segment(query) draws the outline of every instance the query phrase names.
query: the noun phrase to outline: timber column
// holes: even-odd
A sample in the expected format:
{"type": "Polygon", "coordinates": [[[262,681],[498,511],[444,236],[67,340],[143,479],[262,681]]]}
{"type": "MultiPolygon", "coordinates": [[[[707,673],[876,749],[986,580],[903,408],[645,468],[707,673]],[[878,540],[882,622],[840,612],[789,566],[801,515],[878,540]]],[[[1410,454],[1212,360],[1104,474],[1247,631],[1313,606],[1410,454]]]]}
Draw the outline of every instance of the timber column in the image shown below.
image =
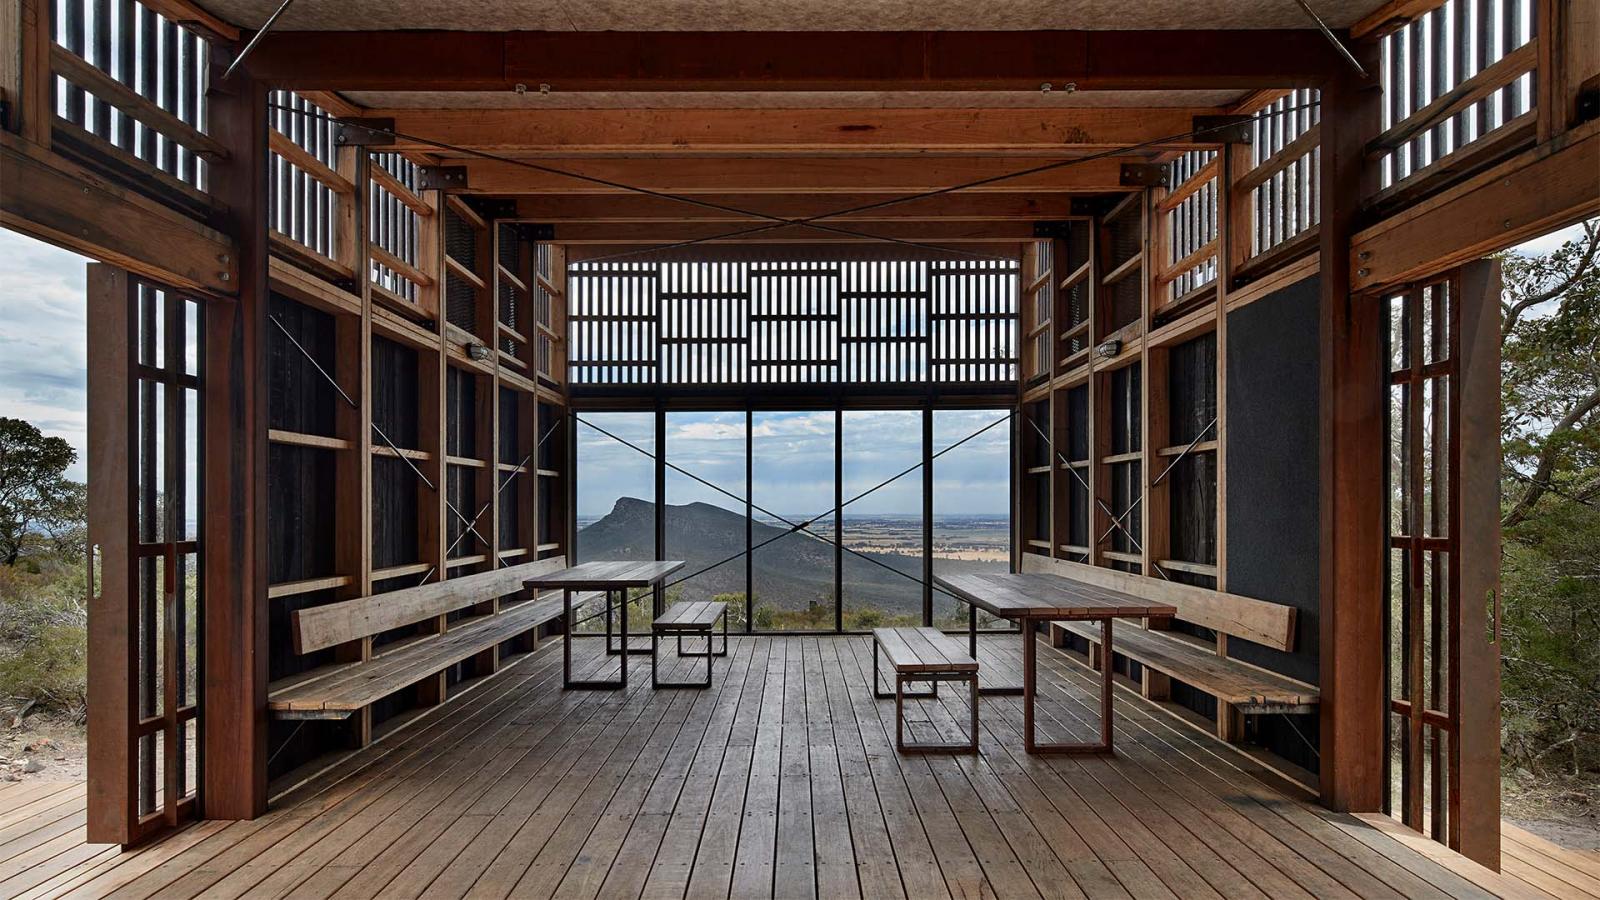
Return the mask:
{"type": "Polygon", "coordinates": [[[1373,296],[1352,296],[1351,240],[1358,223],[1361,199],[1373,192],[1363,147],[1378,131],[1381,96],[1376,80],[1376,44],[1368,43],[1355,49],[1370,77],[1363,80],[1349,67],[1324,84],[1321,95],[1320,356],[1320,512],[1322,540],[1319,631],[1321,690],[1320,719],[1320,782],[1322,803],[1338,811],[1379,811],[1383,802],[1385,710],[1385,476],[1387,379],[1384,364],[1379,299],[1373,296]]]}
{"type": "Polygon", "coordinates": [[[201,718],[202,818],[248,820],[267,811],[267,601],[266,484],[268,448],[266,339],[268,295],[267,227],[268,153],[267,89],[242,71],[222,82],[223,61],[214,60],[207,95],[211,134],[227,149],[227,158],[213,164],[207,180],[210,193],[226,208],[217,226],[233,239],[238,252],[236,299],[208,302],[204,309],[203,469],[204,487],[204,661],[201,718]]]}

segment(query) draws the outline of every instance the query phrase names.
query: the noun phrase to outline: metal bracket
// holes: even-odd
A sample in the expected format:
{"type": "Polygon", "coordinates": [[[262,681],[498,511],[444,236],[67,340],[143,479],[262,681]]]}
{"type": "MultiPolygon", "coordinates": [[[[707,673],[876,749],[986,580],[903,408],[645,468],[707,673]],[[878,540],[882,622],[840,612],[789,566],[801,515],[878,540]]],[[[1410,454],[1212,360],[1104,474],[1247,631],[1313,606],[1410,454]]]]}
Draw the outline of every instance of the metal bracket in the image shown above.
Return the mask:
{"type": "Polygon", "coordinates": [[[1033,236],[1039,239],[1067,239],[1072,228],[1075,223],[1063,220],[1054,221],[1039,221],[1034,223],[1033,236]]]}
{"type": "Polygon", "coordinates": [[[1115,201],[1109,201],[1102,198],[1086,197],[1074,197],[1070,200],[1069,209],[1070,215],[1091,218],[1102,215],[1109,210],[1115,201]]]}
{"type": "Polygon", "coordinates": [[[396,141],[393,131],[396,122],[391,118],[338,118],[334,138],[335,144],[341,146],[393,146],[396,141]]]}
{"type": "Polygon", "coordinates": [[[1163,164],[1135,163],[1123,163],[1120,168],[1119,184],[1125,187],[1167,187],[1170,182],[1170,166],[1163,164]]]}
{"type": "Polygon", "coordinates": [[[528,239],[532,241],[555,241],[555,225],[548,223],[526,223],[525,228],[528,239]]]}
{"type": "Polygon", "coordinates": [[[420,190],[437,190],[447,193],[465,191],[468,186],[467,168],[463,166],[421,166],[418,170],[418,186],[420,190]]]}
{"type": "MultiPolygon", "coordinates": [[[[487,200],[480,198],[475,198],[469,205],[481,215],[485,220],[511,219],[517,217],[517,207],[515,201],[507,199],[487,200]]],[[[467,184],[463,181],[463,187],[467,184]]]]}
{"type": "Polygon", "coordinates": [[[1206,142],[1213,141],[1224,144],[1252,144],[1254,116],[1244,115],[1208,115],[1192,117],[1192,126],[1196,139],[1206,142]]]}
{"type": "Polygon", "coordinates": [[[1600,117],[1600,86],[1590,86],[1581,90],[1576,97],[1575,108],[1576,120],[1574,124],[1584,123],[1600,117]]]}

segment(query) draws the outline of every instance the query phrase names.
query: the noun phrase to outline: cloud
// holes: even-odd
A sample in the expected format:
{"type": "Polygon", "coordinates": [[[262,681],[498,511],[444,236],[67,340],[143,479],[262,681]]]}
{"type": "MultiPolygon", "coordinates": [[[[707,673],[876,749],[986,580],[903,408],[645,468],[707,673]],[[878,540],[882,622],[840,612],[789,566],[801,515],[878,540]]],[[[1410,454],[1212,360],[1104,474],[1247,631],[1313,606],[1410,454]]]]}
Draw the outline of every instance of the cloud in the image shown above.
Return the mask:
{"type": "Polygon", "coordinates": [[[67,439],[79,453],[79,462],[68,471],[71,478],[85,478],[84,453],[86,445],[86,347],[85,258],[9,231],[0,230],[0,294],[4,297],[7,327],[0,331],[0,415],[29,420],[47,434],[67,439]]]}

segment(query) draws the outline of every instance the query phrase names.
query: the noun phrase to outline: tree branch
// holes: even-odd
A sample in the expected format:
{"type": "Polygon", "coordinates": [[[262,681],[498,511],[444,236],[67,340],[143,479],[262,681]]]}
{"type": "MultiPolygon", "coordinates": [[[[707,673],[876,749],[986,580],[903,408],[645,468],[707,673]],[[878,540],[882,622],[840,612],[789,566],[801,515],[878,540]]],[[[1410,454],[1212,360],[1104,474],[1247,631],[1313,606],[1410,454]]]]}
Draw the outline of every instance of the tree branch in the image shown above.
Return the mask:
{"type": "Polygon", "coordinates": [[[1549,483],[1561,445],[1560,436],[1575,429],[1584,417],[1600,406],[1600,388],[1596,388],[1574,406],[1547,434],[1538,458],[1538,464],[1533,475],[1528,478],[1527,487],[1522,497],[1502,519],[1502,528],[1510,528],[1523,521],[1531,514],[1533,507],[1549,488],[1549,483]]]}
{"type": "Polygon", "coordinates": [[[1584,253],[1570,273],[1555,286],[1505,306],[1502,327],[1502,342],[1506,339],[1519,321],[1522,314],[1528,310],[1563,294],[1585,277],[1600,251],[1600,223],[1588,222],[1583,225],[1587,244],[1584,253]]]}

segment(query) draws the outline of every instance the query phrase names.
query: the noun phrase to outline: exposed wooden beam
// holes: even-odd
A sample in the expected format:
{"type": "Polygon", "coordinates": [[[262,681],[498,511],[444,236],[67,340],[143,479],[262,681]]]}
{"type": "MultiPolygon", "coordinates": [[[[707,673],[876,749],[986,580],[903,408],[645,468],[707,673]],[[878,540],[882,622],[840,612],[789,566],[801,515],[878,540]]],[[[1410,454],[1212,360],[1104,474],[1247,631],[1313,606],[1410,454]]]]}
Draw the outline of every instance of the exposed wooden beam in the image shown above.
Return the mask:
{"type": "MultiPolygon", "coordinates": [[[[764,194],[894,192],[915,192],[942,188],[1058,162],[1052,159],[993,157],[932,157],[908,159],[772,158],[682,158],[646,160],[584,159],[539,159],[536,164],[651,190],[688,194],[735,193],[764,194]]],[[[628,191],[499,160],[466,159],[451,161],[468,169],[468,192],[487,194],[616,194],[628,191]]],[[[1101,193],[1127,191],[1120,181],[1122,158],[1102,158],[1000,182],[972,191],[1008,193],[1031,192],[1101,193]]]]}
{"type": "Polygon", "coordinates": [[[222,42],[236,42],[242,36],[238,28],[211,14],[188,0],[140,0],[143,5],[178,25],[194,31],[207,38],[222,42]]]}
{"type": "Polygon", "coordinates": [[[205,590],[203,698],[200,739],[205,756],[202,793],[205,818],[250,819],[266,812],[268,766],[266,704],[268,674],[267,523],[267,341],[268,271],[267,206],[268,134],[265,86],[240,76],[223,83],[215,69],[206,98],[212,133],[228,150],[227,160],[212,170],[215,195],[227,208],[224,225],[239,247],[236,302],[207,304],[203,314],[205,382],[203,418],[205,590]]]}
{"type": "Polygon", "coordinates": [[[174,286],[227,295],[236,291],[236,255],[233,242],[226,236],[144,196],[125,189],[53,153],[8,133],[0,133],[0,167],[7,173],[0,183],[0,225],[174,286]]]}
{"type": "MultiPolygon", "coordinates": [[[[544,223],[717,222],[758,223],[761,219],[702,208],[673,200],[640,195],[579,195],[527,197],[517,200],[517,217],[544,223]]],[[[842,225],[874,221],[1035,221],[1073,218],[1072,197],[1068,194],[982,194],[962,193],[933,196],[831,220],[842,225]]],[[[702,194],[698,199],[750,212],[793,218],[825,214],[835,210],[872,204],[899,196],[892,193],[814,195],[805,194],[702,194]]]]}
{"type": "MultiPolygon", "coordinates": [[[[1323,86],[1321,126],[1320,322],[1319,401],[1321,411],[1319,445],[1321,547],[1319,616],[1320,674],[1320,785],[1322,802],[1336,811],[1367,812],[1381,809],[1384,795],[1387,708],[1385,678],[1385,616],[1386,501],[1382,447],[1387,438],[1387,381],[1379,304],[1355,295],[1350,280],[1351,238],[1359,213],[1359,198],[1372,189],[1373,169],[1364,163],[1364,145],[1378,130],[1382,96],[1375,85],[1361,83],[1347,71],[1323,86]]],[[[1369,72],[1377,69],[1375,46],[1359,47],[1369,72]]]]}
{"type": "Polygon", "coordinates": [[[1359,232],[1353,239],[1351,282],[1356,290],[1368,290],[1414,280],[1498,251],[1552,230],[1600,213],[1600,191],[1596,190],[1600,161],[1600,122],[1590,122],[1509,160],[1438,195],[1359,232]]]}
{"type": "MultiPolygon", "coordinates": [[[[555,240],[568,245],[603,244],[645,245],[711,238],[741,228],[739,223],[639,223],[605,224],[579,223],[558,225],[555,229],[555,240]]],[[[1015,243],[1032,240],[1035,234],[1031,222],[876,222],[850,224],[849,229],[877,237],[937,243],[1015,243]]],[[[827,231],[803,226],[784,226],[734,239],[735,243],[875,243],[872,238],[827,231]]],[[[745,224],[760,225],[759,219],[745,224]]]]}
{"type": "MultiPolygon", "coordinates": [[[[684,156],[720,154],[860,154],[1069,155],[1141,144],[1191,132],[1194,116],[1218,113],[1215,108],[926,109],[540,109],[536,95],[521,109],[372,109],[363,115],[394,120],[398,132],[452,145],[502,154],[555,155],[684,156]]],[[[435,152],[432,143],[401,137],[395,150],[435,152]]],[[[1213,145],[1186,138],[1159,143],[1158,148],[1184,150],[1213,145]]]]}
{"type": "Polygon", "coordinates": [[[1323,37],[1312,29],[1213,31],[772,32],[467,32],[463,31],[273,32],[261,41],[247,63],[252,73],[275,86],[295,90],[513,90],[516,84],[550,84],[555,91],[687,91],[1038,90],[1042,83],[1073,83],[1081,90],[1308,87],[1317,85],[1343,64],[1323,37]]]}

